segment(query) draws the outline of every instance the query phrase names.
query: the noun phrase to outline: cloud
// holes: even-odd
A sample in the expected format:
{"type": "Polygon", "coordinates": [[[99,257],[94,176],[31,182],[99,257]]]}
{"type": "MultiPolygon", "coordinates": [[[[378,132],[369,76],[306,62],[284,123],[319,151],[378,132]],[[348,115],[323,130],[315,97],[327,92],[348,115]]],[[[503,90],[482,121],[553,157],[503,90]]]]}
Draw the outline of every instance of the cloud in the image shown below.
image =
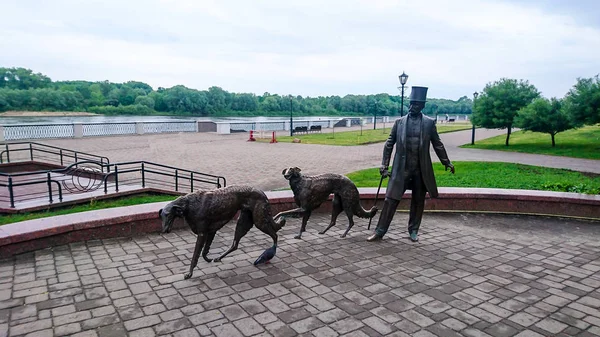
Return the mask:
{"type": "Polygon", "coordinates": [[[600,28],[580,22],[576,14],[516,2],[467,0],[459,2],[433,1],[349,0],[287,2],[267,1],[211,1],[181,0],[125,1],[54,1],[12,0],[3,5],[7,15],[0,25],[0,65],[26,67],[46,74],[55,80],[73,79],[122,81],[137,80],[164,87],[181,84],[201,90],[216,85],[235,92],[298,94],[311,96],[380,93],[397,94],[398,76],[403,70],[410,76],[408,85],[430,86],[429,97],[457,98],[482,89],[485,84],[503,77],[527,79],[547,96],[564,96],[577,77],[592,77],[599,68],[600,28]]]}

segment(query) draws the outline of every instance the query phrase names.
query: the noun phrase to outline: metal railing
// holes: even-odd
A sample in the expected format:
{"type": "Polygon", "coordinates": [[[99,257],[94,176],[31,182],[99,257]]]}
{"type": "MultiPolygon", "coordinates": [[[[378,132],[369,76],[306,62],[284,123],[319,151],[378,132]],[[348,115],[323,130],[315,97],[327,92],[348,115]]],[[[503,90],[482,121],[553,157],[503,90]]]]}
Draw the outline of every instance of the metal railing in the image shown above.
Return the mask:
{"type": "Polygon", "coordinates": [[[129,135],[149,133],[182,132],[198,132],[197,121],[175,121],[173,122],[114,122],[92,123],[46,124],[16,125],[6,125],[0,128],[1,133],[0,138],[9,141],[14,141],[32,139],[61,138],[77,138],[99,136],[122,135],[129,135]]]}
{"type": "Polygon", "coordinates": [[[163,189],[167,187],[177,192],[184,191],[192,192],[196,189],[216,186],[218,188],[226,186],[226,181],[225,177],[203,173],[199,172],[156,163],[144,161],[132,161],[106,165],[111,169],[104,180],[104,192],[108,193],[108,184],[109,180],[113,180],[115,192],[119,191],[120,185],[126,185],[128,186],[137,185],[143,188],[150,187],[157,187],[163,189]]]}
{"type": "Polygon", "coordinates": [[[235,132],[247,132],[252,130],[255,131],[256,129],[256,123],[252,122],[245,122],[247,123],[241,122],[234,122],[230,123],[230,130],[232,133],[235,132]]]}
{"type": "Polygon", "coordinates": [[[351,124],[351,126],[360,125],[361,125],[362,121],[360,118],[350,118],[351,124]]]}
{"type": "Polygon", "coordinates": [[[82,137],[91,136],[96,136],[119,135],[127,135],[136,134],[136,122],[130,123],[88,123],[82,124],[82,137]]]}
{"type": "MultiPolygon", "coordinates": [[[[98,162],[103,165],[110,164],[109,158],[105,157],[83,152],[66,149],[34,142],[17,142],[13,143],[5,143],[0,148],[4,148],[0,153],[0,164],[27,161],[40,161],[48,163],[55,164],[62,166],[67,166],[82,161],[91,161],[98,162]]],[[[108,165],[106,169],[110,168],[108,165]]]]}
{"type": "Polygon", "coordinates": [[[74,138],[74,124],[36,124],[34,125],[8,125],[4,126],[4,139],[9,140],[35,139],[54,138],[74,138]]]}
{"type": "Polygon", "coordinates": [[[318,120],[316,121],[312,121],[311,125],[318,125],[322,127],[323,128],[327,128],[329,125],[330,121],[328,120],[324,120],[322,121],[318,120]]]}
{"type": "Polygon", "coordinates": [[[56,195],[61,203],[65,195],[95,192],[103,188],[103,193],[118,192],[124,189],[154,188],[178,192],[192,192],[197,189],[218,188],[226,186],[226,181],[225,177],[198,172],[145,161],[136,161],[110,164],[91,160],[75,162],[64,168],[51,170],[15,173],[0,173],[0,203],[9,204],[11,208],[15,208],[15,203],[44,199],[53,205],[56,195]]]}
{"type": "Polygon", "coordinates": [[[282,122],[263,122],[257,123],[255,132],[256,131],[275,131],[284,130],[285,128],[285,122],[281,121],[282,122]]]}
{"type": "Polygon", "coordinates": [[[144,133],[159,133],[182,132],[198,132],[198,123],[194,122],[143,122],[143,129],[144,133]]]}
{"type": "Polygon", "coordinates": [[[307,127],[308,129],[309,125],[309,122],[307,121],[294,121],[294,127],[307,127]]]}
{"type": "Polygon", "coordinates": [[[47,194],[50,205],[54,202],[54,192],[52,188],[53,184],[56,184],[59,202],[63,200],[63,190],[60,181],[52,178],[52,172],[48,171],[40,171],[36,172],[31,172],[10,174],[0,173],[0,187],[5,187],[7,193],[0,193],[0,202],[9,203],[11,208],[15,208],[15,203],[36,200],[47,194]],[[40,188],[18,189],[21,187],[32,186],[35,185],[40,188]],[[45,175],[45,178],[41,178],[45,175]]]}

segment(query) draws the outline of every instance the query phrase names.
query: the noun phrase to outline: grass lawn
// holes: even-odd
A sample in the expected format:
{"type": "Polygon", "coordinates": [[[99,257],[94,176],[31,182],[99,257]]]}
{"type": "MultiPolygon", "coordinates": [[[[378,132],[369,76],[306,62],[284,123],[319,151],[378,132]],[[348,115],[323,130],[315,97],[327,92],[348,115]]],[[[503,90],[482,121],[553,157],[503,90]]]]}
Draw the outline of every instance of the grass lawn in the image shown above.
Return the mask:
{"type": "MultiPolygon", "coordinates": [[[[383,129],[378,129],[374,130],[366,126],[362,129],[362,136],[360,130],[354,131],[336,131],[333,133],[319,133],[296,135],[294,137],[286,136],[277,136],[277,142],[292,142],[295,137],[301,139],[301,143],[308,144],[336,145],[345,146],[363,145],[367,144],[384,142],[388,137],[393,123],[386,123],[390,126],[383,129]]],[[[443,133],[471,129],[471,123],[458,123],[445,125],[438,124],[437,127],[438,133],[443,133]]],[[[336,130],[343,130],[343,128],[336,128],[336,130]]]]}
{"type": "MultiPolygon", "coordinates": [[[[573,192],[591,194],[600,194],[600,174],[595,176],[574,171],[518,164],[497,162],[464,162],[458,161],[453,163],[457,172],[453,176],[449,170],[445,171],[442,163],[434,163],[434,171],[438,187],[466,187],[489,188],[520,189],[573,192]]],[[[351,173],[347,175],[358,187],[378,187],[380,180],[379,168],[372,168],[351,173]]],[[[387,186],[388,178],[383,181],[382,187],[387,186]]]]}
{"type": "Polygon", "coordinates": [[[578,129],[569,130],[559,133],[555,136],[556,145],[553,149],[551,145],[551,137],[547,134],[521,131],[512,133],[509,142],[509,147],[505,146],[506,134],[478,141],[474,145],[468,144],[460,146],[466,148],[472,148],[519,152],[561,156],[591,159],[600,159],[600,124],[593,126],[588,126],[578,129]]]}
{"type": "Polygon", "coordinates": [[[118,207],[157,202],[174,200],[177,196],[168,195],[146,194],[139,194],[141,195],[128,196],[114,199],[95,201],[91,201],[90,203],[70,206],[64,208],[35,212],[29,213],[4,215],[0,216],[0,225],[29,220],[48,217],[75,213],[101,209],[118,207]]]}

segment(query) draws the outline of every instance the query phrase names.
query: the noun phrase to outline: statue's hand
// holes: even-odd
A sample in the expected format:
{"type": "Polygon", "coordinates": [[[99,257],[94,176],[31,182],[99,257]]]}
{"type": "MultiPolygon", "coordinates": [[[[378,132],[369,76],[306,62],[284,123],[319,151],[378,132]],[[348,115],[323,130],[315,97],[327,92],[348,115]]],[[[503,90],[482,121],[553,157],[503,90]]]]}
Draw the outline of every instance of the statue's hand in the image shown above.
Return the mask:
{"type": "Polygon", "coordinates": [[[389,176],[390,175],[388,169],[388,167],[384,165],[381,165],[379,171],[380,171],[380,175],[384,178],[389,176]]]}
{"type": "Polygon", "coordinates": [[[445,168],[446,172],[449,167],[452,174],[456,173],[455,172],[455,169],[453,165],[454,164],[449,163],[451,164],[445,165],[445,168]]]}

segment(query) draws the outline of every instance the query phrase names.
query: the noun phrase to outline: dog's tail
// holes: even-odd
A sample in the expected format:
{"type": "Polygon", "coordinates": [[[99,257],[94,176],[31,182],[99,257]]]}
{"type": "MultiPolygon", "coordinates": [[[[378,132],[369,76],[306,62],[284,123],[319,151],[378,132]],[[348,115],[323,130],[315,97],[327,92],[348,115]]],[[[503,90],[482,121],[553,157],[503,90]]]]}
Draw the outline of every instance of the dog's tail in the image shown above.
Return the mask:
{"type": "Polygon", "coordinates": [[[286,221],[285,217],[279,217],[278,219],[273,221],[274,228],[275,232],[279,231],[281,229],[285,226],[286,221]]]}
{"type": "Polygon", "coordinates": [[[374,206],[369,210],[368,211],[363,208],[358,201],[357,201],[353,207],[355,215],[356,215],[361,218],[369,218],[369,219],[375,216],[377,212],[377,208],[374,206]]]}

